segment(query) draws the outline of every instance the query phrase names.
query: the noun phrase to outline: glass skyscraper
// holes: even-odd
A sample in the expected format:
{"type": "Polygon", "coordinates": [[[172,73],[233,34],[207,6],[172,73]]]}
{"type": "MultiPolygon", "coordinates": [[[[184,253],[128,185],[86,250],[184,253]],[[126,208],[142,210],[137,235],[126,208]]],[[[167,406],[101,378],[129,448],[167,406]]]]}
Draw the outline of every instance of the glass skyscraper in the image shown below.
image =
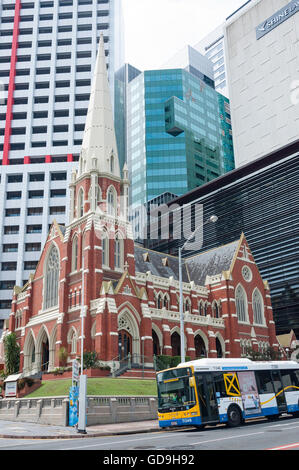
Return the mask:
{"type": "Polygon", "coordinates": [[[144,71],[128,84],[128,161],[131,183],[131,203],[133,207],[140,206],[164,192],[169,192],[179,195],[214,179],[234,168],[234,161],[230,117],[229,102],[227,98],[215,91],[213,79],[191,66],[186,69],[178,68],[144,71]]]}

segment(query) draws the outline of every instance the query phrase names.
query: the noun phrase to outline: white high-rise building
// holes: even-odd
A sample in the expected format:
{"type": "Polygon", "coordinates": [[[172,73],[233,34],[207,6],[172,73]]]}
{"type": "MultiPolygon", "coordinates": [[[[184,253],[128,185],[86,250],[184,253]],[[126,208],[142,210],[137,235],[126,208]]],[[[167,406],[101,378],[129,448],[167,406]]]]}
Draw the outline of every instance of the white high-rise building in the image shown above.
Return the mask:
{"type": "Polygon", "coordinates": [[[213,77],[215,84],[215,89],[220,93],[228,97],[228,89],[226,71],[225,47],[224,42],[224,24],[222,24],[205,37],[195,45],[192,47],[204,55],[211,61],[213,69],[213,77]]]}
{"type": "Polygon", "coordinates": [[[8,316],[10,309],[11,295],[14,284],[22,285],[34,271],[51,222],[55,219],[62,225],[68,223],[68,191],[72,169],[77,166],[87,114],[92,76],[101,32],[104,38],[111,93],[114,97],[114,74],[123,64],[124,45],[121,0],[0,0],[0,132],[0,158],[2,165],[0,169],[0,223],[2,228],[0,232],[0,322],[8,316]]]}
{"type": "Polygon", "coordinates": [[[225,32],[226,54],[235,159],[237,167],[244,165],[291,143],[298,142],[299,126],[299,7],[299,0],[252,0],[225,22],[225,32]]]}

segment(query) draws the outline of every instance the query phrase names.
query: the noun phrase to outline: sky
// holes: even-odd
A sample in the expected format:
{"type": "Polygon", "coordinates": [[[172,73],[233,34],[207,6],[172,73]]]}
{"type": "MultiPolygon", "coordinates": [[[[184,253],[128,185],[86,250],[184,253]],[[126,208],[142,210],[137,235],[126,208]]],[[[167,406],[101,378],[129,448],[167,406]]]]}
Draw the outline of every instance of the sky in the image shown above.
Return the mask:
{"type": "Polygon", "coordinates": [[[145,70],[158,68],[167,61],[178,51],[188,44],[193,46],[222,23],[233,12],[246,2],[246,0],[122,0],[123,8],[125,32],[125,61],[141,70],[145,70]]]}

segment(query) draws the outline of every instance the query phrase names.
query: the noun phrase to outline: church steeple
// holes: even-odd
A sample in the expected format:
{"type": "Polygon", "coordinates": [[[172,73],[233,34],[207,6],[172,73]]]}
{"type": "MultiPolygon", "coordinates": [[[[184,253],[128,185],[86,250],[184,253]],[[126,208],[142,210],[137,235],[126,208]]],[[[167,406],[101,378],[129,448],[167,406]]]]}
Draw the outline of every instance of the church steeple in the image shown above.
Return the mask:
{"type": "Polygon", "coordinates": [[[120,178],[120,172],[113,115],[105,56],[104,41],[103,35],[101,34],[91,90],[88,110],[83,138],[78,171],[78,177],[85,173],[95,170],[102,174],[112,175],[117,178],[120,178]]]}

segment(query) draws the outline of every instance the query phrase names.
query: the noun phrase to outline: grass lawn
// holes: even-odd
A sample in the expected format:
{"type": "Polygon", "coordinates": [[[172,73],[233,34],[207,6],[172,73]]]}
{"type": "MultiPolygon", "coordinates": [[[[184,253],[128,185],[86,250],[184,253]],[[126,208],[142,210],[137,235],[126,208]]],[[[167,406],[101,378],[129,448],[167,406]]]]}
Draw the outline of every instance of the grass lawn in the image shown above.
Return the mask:
{"type": "MultiPolygon", "coordinates": [[[[115,395],[132,396],[148,395],[157,396],[156,380],[129,379],[109,378],[87,378],[87,395],[102,395],[111,396],[115,395]]],[[[71,383],[71,379],[61,379],[59,380],[50,380],[42,382],[42,386],[32,393],[26,396],[27,398],[54,396],[61,396],[63,395],[68,396],[71,383]]]]}

